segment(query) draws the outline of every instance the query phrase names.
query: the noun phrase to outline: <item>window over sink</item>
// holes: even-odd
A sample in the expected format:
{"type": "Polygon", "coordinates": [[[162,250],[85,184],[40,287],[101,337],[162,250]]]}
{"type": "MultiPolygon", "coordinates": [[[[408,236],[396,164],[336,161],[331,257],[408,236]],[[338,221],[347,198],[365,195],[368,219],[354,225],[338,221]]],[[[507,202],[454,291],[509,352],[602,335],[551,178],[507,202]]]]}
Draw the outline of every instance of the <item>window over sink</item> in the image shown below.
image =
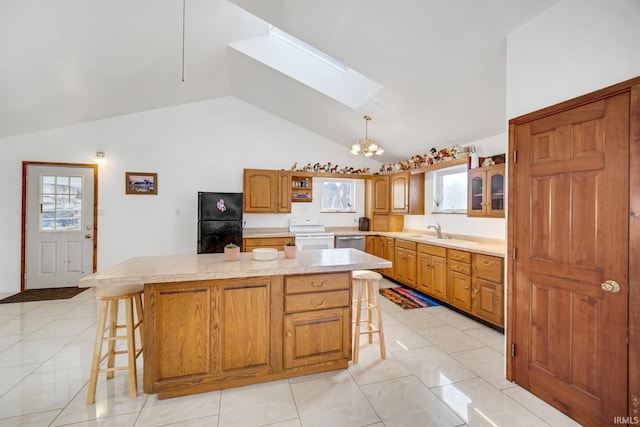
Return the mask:
{"type": "Polygon", "coordinates": [[[438,170],[433,172],[433,181],[434,185],[433,198],[433,213],[467,213],[467,196],[468,168],[466,164],[463,164],[438,170]]]}

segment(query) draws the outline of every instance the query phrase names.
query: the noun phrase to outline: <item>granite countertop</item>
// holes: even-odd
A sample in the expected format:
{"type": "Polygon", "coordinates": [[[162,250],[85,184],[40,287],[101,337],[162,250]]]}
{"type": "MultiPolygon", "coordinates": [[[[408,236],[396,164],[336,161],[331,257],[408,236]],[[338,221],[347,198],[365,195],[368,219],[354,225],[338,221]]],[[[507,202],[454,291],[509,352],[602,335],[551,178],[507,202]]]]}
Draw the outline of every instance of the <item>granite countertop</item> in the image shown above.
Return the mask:
{"type": "Polygon", "coordinates": [[[297,257],[292,259],[284,258],[284,253],[279,250],[277,259],[268,261],[257,261],[252,259],[252,253],[241,253],[238,261],[226,262],[222,253],[215,254],[134,257],[83,278],[79,281],[79,287],[110,286],[220,279],[247,277],[339,272],[366,269],[388,268],[392,265],[390,261],[353,249],[309,249],[298,251],[297,257]]]}
{"type": "MultiPolygon", "coordinates": [[[[504,257],[506,249],[504,240],[461,235],[451,235],[452,238],[437,239],[435,234],[421,230],[407,230],[403,232],[392,232],[360,231],[356,228],[350,227],[327,227],[327,231],[332,232],[337,236],[362,235],[378,235],[391,237],[421,243],[448,248],[456,249],[493,256],[504,257]]],[[[253,229],[245,229],[243,237],[291,237],[294,235],[285,228],[257,228],[253,229]]],[[[442,233],[447,237],[450,233],[442,233]]]]}

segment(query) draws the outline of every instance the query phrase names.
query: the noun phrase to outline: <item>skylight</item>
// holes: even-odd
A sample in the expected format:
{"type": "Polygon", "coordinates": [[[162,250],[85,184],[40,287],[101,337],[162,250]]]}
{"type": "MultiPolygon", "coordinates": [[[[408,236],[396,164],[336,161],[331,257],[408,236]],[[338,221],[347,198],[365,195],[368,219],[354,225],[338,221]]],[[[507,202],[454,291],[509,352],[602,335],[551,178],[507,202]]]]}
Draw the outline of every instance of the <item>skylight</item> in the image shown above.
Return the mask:
{"type": "Polygon", "coordinates": [[[347,65],[308,44],[302,41],[290,34],[270,24],[269,31],[269,35],[277,37],[304,51],[308,54],[314,56],[327,64],[332,66],[342,72],[346,72],[348,68],[347,65]]]}
{"type": "Polygon", "coordinates": [[[361,107],[382,88],[380,84],[355,71],[340,61],[315,48],[278,28],[271,25],[267,34],[241,41],[230,43],[230,47],[292,78],[337,101],[354,109],[361,107]]]}

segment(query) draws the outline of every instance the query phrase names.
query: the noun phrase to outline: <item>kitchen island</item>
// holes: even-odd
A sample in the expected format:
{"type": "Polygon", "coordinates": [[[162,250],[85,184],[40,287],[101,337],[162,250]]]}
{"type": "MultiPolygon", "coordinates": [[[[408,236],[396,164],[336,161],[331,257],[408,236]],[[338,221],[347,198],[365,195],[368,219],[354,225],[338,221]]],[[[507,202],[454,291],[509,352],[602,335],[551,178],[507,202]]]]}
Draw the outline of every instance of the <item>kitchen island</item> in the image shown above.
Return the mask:
{"type": "Polygon", "coordinates": [[[323,250],[300,250],[296,258],[286,259],[280,251],[277,259],[269,261],[252,260],[252,253],[242,253],[239,261],[225,262],[223,254],[140,257],[132,258],[80,280],[80,287],[144,284],[144,392],[164,398],[214,390],[346,368],[351,357],[351,270],[389,268],[392,262],[354,249],[328,249],[323,250]]]}

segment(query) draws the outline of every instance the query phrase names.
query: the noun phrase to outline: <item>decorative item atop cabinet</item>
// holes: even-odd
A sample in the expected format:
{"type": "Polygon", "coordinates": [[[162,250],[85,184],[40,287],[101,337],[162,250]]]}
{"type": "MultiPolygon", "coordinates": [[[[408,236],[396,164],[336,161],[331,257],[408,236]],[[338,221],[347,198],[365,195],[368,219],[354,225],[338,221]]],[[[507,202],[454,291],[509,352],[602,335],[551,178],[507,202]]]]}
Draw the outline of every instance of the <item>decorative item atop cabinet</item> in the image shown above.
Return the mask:
{"type": "Polygon", "coordinates": [[[504,209],[505,203],[504,197],[505,183],[505,163],[498,163],[490,166],[481,167],[469,170],[468,177],[468,195],[467,216],[474,217],[487,217],[504,218],[505,213],[504,209]]]}

